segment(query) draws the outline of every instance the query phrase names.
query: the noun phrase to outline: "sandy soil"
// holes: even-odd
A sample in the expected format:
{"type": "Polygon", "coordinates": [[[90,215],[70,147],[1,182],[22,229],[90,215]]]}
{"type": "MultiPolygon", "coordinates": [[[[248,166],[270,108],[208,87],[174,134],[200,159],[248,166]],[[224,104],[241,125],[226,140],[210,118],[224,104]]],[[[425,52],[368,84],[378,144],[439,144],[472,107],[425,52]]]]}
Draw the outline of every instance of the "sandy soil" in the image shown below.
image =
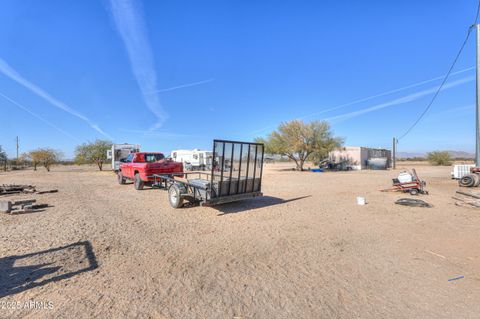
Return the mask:
{"type": "MultiPolygon", "coordinates": [[[[450,167],[418,166],[418,172],[427,182],[430,195],[422,197],[435,208],[414,208],[395,205],[393,201],[406,195],[378,192],[389,185],[399,171],[374,171],[327,173],[303,173],[286,170],[287,164],[268,164],[264,173],[263,190],[266,197],[209,208],[196,207],[174,210],[168,204],[165,190],[135,191],[132,185],[118,185],[112,172],[99,172],[87,167],[55,167],[52,172],[30,171],[0,173],[0,183],[34,183],[38,189],[59,188],[58,194],[10,196],[9,199],[32,198],[52,206],[35,213],[14,215],[0,214],[0,318],[51,318],[55,317],[90,318],[138,317],[143,318],[478,318],[480,313],[480,210],[455,206],[452,196],[457,188],[457,183],[449,178],[450,167]],[[367,206],[356,206],[356,196],[366,196],[367,206]],[[459,276],[465,277],[454,281],[447,280],[459,276]]],[[[402,162],[402,166],[414,164],[402,162]]]]}

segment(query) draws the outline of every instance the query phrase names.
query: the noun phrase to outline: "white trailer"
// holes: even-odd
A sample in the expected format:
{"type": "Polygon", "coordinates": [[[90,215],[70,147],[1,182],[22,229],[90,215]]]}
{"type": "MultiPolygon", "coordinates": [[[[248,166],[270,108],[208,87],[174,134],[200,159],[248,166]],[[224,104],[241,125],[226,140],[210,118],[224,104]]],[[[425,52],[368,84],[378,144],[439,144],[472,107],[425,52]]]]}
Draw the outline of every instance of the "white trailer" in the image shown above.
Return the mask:
{"type": "Polygon", "coordinates": [[[119,167],[122,159],[124,159],[131,153],[140,151],[140,145],[134,144],[130,144],[124,143],[126,144],[113,144],[110,151],[109,149],[107,152],[107,159],[111,159],[111,164],[112,168],[116,173],[119,169],[119,167]]]}
{"type": "Polygon", "coordinates": [[[192,150],[175,150],[171,152],[171,157],[175,162],[179,162],[183,163],[185,170],[207,170],[211,169],[213,154],[211,151],[206,151],[198,149],[192,150]]]}

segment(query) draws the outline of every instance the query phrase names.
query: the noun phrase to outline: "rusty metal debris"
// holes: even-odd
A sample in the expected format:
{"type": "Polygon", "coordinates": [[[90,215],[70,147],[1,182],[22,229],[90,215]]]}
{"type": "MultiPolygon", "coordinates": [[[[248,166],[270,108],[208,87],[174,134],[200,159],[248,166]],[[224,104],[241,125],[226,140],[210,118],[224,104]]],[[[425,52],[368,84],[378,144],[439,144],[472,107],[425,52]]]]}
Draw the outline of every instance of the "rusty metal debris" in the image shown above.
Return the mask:
{"type": "Polygon", "coordinates": [[[36,186],[32,185],[25,185],[9,184],[5,184],[0,186],[0,195],[21,194],[30,194],[34,193],[38,194],[55,193],[59,191],[56,189],[46,190],[42,191],[38,191],[36,190],[36,186]]]}
{"type": "Polygon", "coordinates": [[[35,204],[37,200],[33,199],[27,199],[29,200],[9,201],[0,201],[0,212],[12,214],[19,213],[26,213],[35,211],[39,209],[48,207],[48,205],[46,204],[35,204]]]}
{"type": "Polygon", "coordinates": [[[457,191],[456,192],[457,196],[451,197],[456,200],[455,205],[459,206],[472,207],[480,207],[480,194],[471,192],[457,191]]]}
{"type": "Polygon", "coordinates": [[[0,186],[0,195],[14,194],[23,193],[32,193],[36,191],[36,190],[35,186],[31,185],[24,185],[8,184],[4,184],[0,186]]]}

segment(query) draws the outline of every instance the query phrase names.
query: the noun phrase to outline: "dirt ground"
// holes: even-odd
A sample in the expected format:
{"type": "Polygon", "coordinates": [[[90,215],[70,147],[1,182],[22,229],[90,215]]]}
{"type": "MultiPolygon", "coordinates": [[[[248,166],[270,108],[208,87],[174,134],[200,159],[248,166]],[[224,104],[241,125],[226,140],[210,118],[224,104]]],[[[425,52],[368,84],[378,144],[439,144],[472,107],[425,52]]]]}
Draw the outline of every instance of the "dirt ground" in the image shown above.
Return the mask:
{"type": "Polygon", "coordinates": [[[34,213],[12,215],[0,214],[0,317],[5,318],[93,318],[137,317],[142,318],[478,318],[480,313],[480,209],[455,206],[452,197],[457,189],[457,182],[450,179],[450,167],[433,167],[411,163],[401,163],[397,171],[370,171],[327,173],[296,172],[288,170],[289,164],[266,164],[263,185],[264,197],[215,207],[193,207],[175,210],[169,206],[165,191],[148,189],[137,192],[132,185],[118,185],[114,173],[95,171],[93,167],[56,167],[49,173],[42,170],[0,173],[0,183],[25,183],[37,185],[37,190],[59,188],[59,193],[38,195],[4,196],[0,199],[36,198],[39,203],[48,203],[49,207],[34,213]],[[415,165],[420,176],[426,180],[430,195],[419,197],[433,204],[434,208],[414,208],[395,205],[394,200],[411,195],[378,192],[388,186],[404,165],[415,165]],[[365,196],[369,204],[362,206],[356,204],[356,196],[365,196]]]}

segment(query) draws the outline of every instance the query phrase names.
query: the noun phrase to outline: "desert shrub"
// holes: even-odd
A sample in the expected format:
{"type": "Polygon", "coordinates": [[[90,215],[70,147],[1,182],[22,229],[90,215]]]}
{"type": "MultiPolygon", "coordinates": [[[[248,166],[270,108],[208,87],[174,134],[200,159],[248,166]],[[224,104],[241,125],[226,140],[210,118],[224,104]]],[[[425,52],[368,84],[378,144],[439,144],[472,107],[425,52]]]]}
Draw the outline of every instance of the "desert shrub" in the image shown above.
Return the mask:
{"type": "Polygon", "coordinates": [[[451,158],[449,153],[445,151],[435,151],[427,154],[427,158],[428,160],[432,165],[447,166],[451,165],[451,158]]]}

